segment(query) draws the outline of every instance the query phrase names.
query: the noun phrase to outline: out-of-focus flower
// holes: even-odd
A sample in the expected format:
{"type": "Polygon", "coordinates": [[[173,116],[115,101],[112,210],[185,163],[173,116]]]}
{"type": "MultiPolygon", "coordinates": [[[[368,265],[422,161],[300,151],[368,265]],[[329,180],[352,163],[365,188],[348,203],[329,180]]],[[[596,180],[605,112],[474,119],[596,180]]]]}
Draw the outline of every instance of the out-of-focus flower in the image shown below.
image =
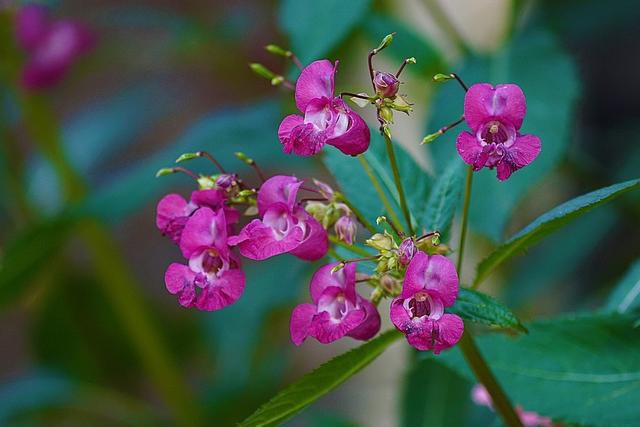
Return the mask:
{"type": "Polygon", "coordinates": [[[341,98],[334,96],[334,78],[338,63],[332,64],[327,60],[318,60],[304,68],[296,83],[295,92],[296,107],[305,115],[290,115],[284,118],[278,129],[279,138],[285,152],[292,153],[302,156],[310,156],[319,152],[325,144],[333,145],[344,153],[350,155],[357,155],[366,151],[370,142],[370,132],[364,120],[344,103],[341,98]]]}
{"type": "Polygon", "coordinates": [[[289,253],[305,260],[317,260],[326,254],[329,244],[326,232],[320,223],[302,208],[296,200],[298,190],[303,182],[292,176],[285,176],[277,175],[263,183],[258,193],[257,200],[257,208],[261,219],[255,219],[245,226],[238,235],[230,238],[229,243],[234,246],[238,246],[241,254],[248,258],[256,260],[263,260],[282,253],[289,253]]]}
{"type": "Polygon", "coordinates": [[[505,84],[494,87],[486,83],[472,85],[466,93],[464,104],[464,117],[472,132],[463,132],[458,135],[456,144],[458,152],[464,161],[477,171],[485,167],[492,169],[497,167],[497,178],[502,181],[508,179],[513,172],[531,163],[538,155],[541,149],[541,142],[537,136],[520,134],[519,130],[523,122],[526,112],[526,99],[520,87],[514,84],[505,84]]]}
{"type": "Polygon", "coordinates": [[[417,252],[408,266],[403,284],[401,295],[392,301],[390,315],[395,327],[406,335],[408,343],[419,350],[433,350],[435,354],[456,344],[463,334],[464,326],[462,319],[454,314],[444,313],[444,309],[453,305],[457,297],[459,283],[457,273],[452,261],[445,257],[440,255],[429,256],[422,252],[417,252]]]}
{"type": "Polygon", "coordinates": [[[390,73],[384,72],[376,71],[374,77],[373,83],[374,83],[376,89],[376,93],[381,97],[386,98],[393,98],[397,94],[399,87],[400,83],[396,76],[390,73]]]}
{"type": "Polygon", "coordinates": [[[351,215],[344,215],[339,218],[336,222],[334,226],[335,232],[339,239],[343,241],[349,245],[352,245],[357,231],[357,225],[355,221],[351,215]]]}
{"type": "Polygon", "coordinates": [[[245,277],[227,243],[227,231],[228,225],[225,219],[224,209],[220,209],[216,212],[206,207],[198,209],[186,222],[180,238],[180,248],[184,257],[188,260],[188,265],[172,263],[165,272],[165,283],[168,291],[178,296],[179,303],[185,307],[193,307],[205,311],[212,311],[220,309],[236,302],[243,293],[245,284],[245,277]]]}
{"type": "Polygon", "coordinates": [[[26,5],[19,10],[16,17],[15,28],[16,36],[19,43],[28,53],[26,63],[22,71],[22,84],[29,89],[38,89],[51,86],[58,82],[77,59],[91,49],[95,43],[95,39],[92,33],[81,24],[70,20],[55,21],[51,19],[46,8],[39,5],[26,5]]]}
{"type": "MultiPolygon", "coordinates": [[[[535,412],[529,411],[525,411],[521,406],[516,406],[514,409],[520,420],[525,427],[553,427],[553,423],[551,419],[540,415],[535,412]]],[[[477,384],[472,388],[471,395],[473,402],[480,406],[485,406],[493,410],[493,403],[490,395],[484,386],[480,384],[477,384]]]]}
{"type": "Polygon", "coordinates": [[[367,340],[373,337],[380,329],[380,316],[375,306],[356,292],[356,263],[350,263],[340,270],[332,272],[337,263],[322,266],[313,276],[310,285],[310,292],[313,304],[300,304],[292,312],[290,327],[291,339],[296,345],[300,345],[307,337],[313,337],[325,345],[345,336],[360,340],[367,340]]]}

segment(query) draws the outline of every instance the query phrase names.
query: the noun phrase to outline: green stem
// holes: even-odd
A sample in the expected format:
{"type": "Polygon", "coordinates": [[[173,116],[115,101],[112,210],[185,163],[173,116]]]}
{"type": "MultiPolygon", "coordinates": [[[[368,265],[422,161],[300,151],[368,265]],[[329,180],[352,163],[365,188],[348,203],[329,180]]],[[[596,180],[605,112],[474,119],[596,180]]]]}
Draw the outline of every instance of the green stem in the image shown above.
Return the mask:
{"type": "Polygon", "coordinates": [[[342,194],[340,192],[338,199],[347,206],[351,210],[358,220],[371,234],[374,234],[378,231],[373,226],[357,208],[342,194]]]}
{"type": "MultiPolygon", "coordinates": [[[[478,381],[483,384],[491,396],[493,404],[499,414],[507,426],[522,427],[522,424],[509,399],[503,390],[480,352],[470,331],[465,324],[465,331],[458,344],[468,365],[469,365],[478,381]]],[[[469,167],[466,178],[460,245],[458,249],[458,260],[457,264],[458,276],[460,273],[463,259],[468,220],[468,216],[472,186],[473,171],[472,167],[469,167]]]]}
{"type": "Polygon", "coordinates": [[[352,253],[366,257],[370,256],[372,255],[365,250],[357,246],[353,245],[349,245],[346,243],[340,240],[335,236],[333,235],[329,235],[329,239],[332,243],[336,245],[344,248],[352,252],[352,253]]]}
{"type": "Polygon", "coordinates": [[[468,223],[468,218],[470,203],[471,192],[472,188],[473,168],[470,166],[467,171],[465,187],[465,191],[463,209],[463,215],[462,222],[460,239],[458,249],[458,257],[457,266],[458,276],[461,276],[461,271],[463,259],[468,223]]]}
{"type": "Polygon", "coordinates": [[[395,184],[398,192],[400,204],[404,216],[410,233],[412,236],[414,233],[411,218],[406,199],[398,166],[394,151],[392,142],[388,134],[383,133],[387,152],[389,158],[393,173],[395,184]]]}
{"type": "Polygon", "coordinates": [[[364,169],[385,208],[386,211],[390,217],[390,220],[394,222],[401,231],[403,230],[401,223],[398,216],[393,208],[382,187],[381,186],[365,156],[363,155],[356,156],[357,157],[364,169]]]}

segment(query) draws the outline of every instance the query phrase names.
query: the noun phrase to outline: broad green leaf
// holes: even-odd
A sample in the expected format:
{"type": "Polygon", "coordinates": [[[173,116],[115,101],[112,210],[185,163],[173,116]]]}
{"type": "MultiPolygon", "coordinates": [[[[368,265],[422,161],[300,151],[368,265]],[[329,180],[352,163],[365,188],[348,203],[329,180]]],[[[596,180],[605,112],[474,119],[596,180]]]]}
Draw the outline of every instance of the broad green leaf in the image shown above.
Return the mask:
{"type": "Polygon", "coordinates": [[[62,215],[31,226],[19,234],[9,243],[0,259],[0,308],[5,307],[28,291],[28,286],[32,283],[31,279],[40,272],[42,267],[49,261],[51,257],[61,250],[63,244],[75,225],[77,220],[76,216],[62,215]]]}
{"type": "MultiPolygon", "coordinates": [[[[567,149],[574,104],[578,94],[578,77],[572,60],[561,48],[553,36],[538,26],[520,34],[496,55],[489,57],[468,57],[462,67],[443,71],[448,72],[455,71],[469,84],[488,82],[492,84],[515,83],[521,86],[527,98],[527,112],[521,132],[525,134],[535,134],[541,138],[542,150],[537,159],[530,165],[514,173],[507,182],[498,182],[495,170],[485,169],[474,174],[473,192],[471,201],[470,222],[473,229],[497,241],[502,240],[505,228],[515,207],[540,180],[544,178],[563,158],[567,149]]],[[[434,132],[441,127],[458,119],[463,113],[464,91],[453,81],[437,84],[438,91],[433,101],[427,134],[434,132]]],[[[460,132],[468,129],[466,124],[461,124],[430,144],[436,166],[440,165],[439,174],[452,158],[458,156],[455,146],[456,137],[460,132]]]]}
{"type": "Polygon", "coordinates": [[[621,313],[626,313],[640,306],[640,260],[639,260],[632,264],[621,281],[617,284],[608,301],[605,307],[605,310],[610,311],[615,311],[621,313]]]}
{"type": "Polygon", "coordinates": [[[465,168],[463,162],[455,157],[437,179],[429,196],[426,207],[419,222],[429,231],[434,230],[440,231],[443,241],[447,241],[451,225],[460,201],[464,183],[465,168]]]}
{"type": "Polygon", "coordinates": [[[355,27],[360,23],[367,14],[371,0],[353,0],[349,1],[333,0],[318,1],[308,0],[282,0],[279,12],[279,24],[290,37],[291,49],[300,59],[304,64],[324,57],[353,31],[355,27]]]}
{"type": "Polygon", "coordinates": [[[450,312],[458,315],[465,320],[477,323],[480,323],[499,328],[510,328],[525,332],[526,330],[514,313],[489,295],[466,288],[460,288],[457,300],[451,308],[446,310],[450,312]]]}
{"type": "Polygon", "coordinates": [[[640,188],[640,178],[620,183],[585,194],[562,204],[543,214],[495,250],[478,265],[475,285],[481,283],[493,270],[510,257],[534,244],[547,235],[562,227],[572,220],[594,208],[607,202],[627,192],[640,188]]]}
{"type": "MultiPolygon", "coordinates": [[[[640,416],[640,360],[640,328],[634,326],[634,317],[617,314],[588,314],[568,316],[551,320],[540,321],[529,324],[529,334],[514,338],[499,334],[492,334],[478,338],[479,347],[494,373],[515,404],[563,423],[596,426],[635,426],[640,416]]],[[[457,347],[438,356],[434,359],[450,367],[471,381],[476,381],[457,347]]]]}
{"type": "Polygon", "coordinates": [[[276,425],[287,419],[350,378],[370,363],[402,335],[397,330],[391,330],[380,335],[376,338],[331,360],[305,376],[281,392],[260,408],[251,416],[238,425],[245,427],[276,425]]]}

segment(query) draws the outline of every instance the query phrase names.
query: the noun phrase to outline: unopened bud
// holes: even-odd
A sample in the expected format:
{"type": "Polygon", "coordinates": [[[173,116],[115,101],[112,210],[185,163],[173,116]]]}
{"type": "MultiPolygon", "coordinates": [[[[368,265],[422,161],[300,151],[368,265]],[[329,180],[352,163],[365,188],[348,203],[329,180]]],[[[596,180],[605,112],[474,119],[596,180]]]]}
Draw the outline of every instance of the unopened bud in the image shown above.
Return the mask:
{"type": "Polygon", "coordinates": [[[177,158],[175,162],[178,163],[200,157],[200,153],[196,152],[197,153],[184,153],[177,158]]]}
{"type": "Polygon", "coordinates": [[[395,32],[390,34],[389,34],[384,37],[381,42],[375,50],[374,48],[375,53],[377,53],[383,49],[387,47],[393,42],[393,37],[394,39],[395,32]]]}
{"type": "Polygon", "coordinates": [[[210,176],[206,176],[202,175],[204,176],[199,176],[197,180],[198,184],[200,190],[205,190],[212,189],[216,188],[216,180],[215,180],[210,176]]]}
{"type": "Polygon", "coordinates": [[[386,123],[393,123],[393,112],[390,108],[386,107],[381,107],[379,110],[379,115],[382,120],[386,123]]]}
{"type": "Polygon", "coordinates": [[[268,69],[263,65],[258,63],[250,63],[249,66],[253,72],[260,76],[265,78],[271,80],[277,76],[277,75],[268,69]]]}
{"type": "Polygon", "coordinates": [[[305,206],[305,211],[315,218],[318,222],[323,223],[325,218],[326,218],[328,209],[328,205],[321,202],[313,201],[309,201],[305,206]]]}
{"type": "Polygon", "coordinates": [[[235,174],[221,174],[217,176],[215,183],[218,187],[225,189],[229,188],[229,187],[233,186],[236,181],[237,178],[235,174]]]}
{"type": "Polygon", "coordinates": [[[271,79],[271,84],[272,86],[276,86],[280,85],[284,81],[284,77],[280,75],[278,75],[271,79]]]}
{"type": "Polygon", "coordinates": [[[449,80],[451,80],[455,78],[454,76],[450,74],[445,74],[439,73],[433,76],[433,81],[436,82],[443,82],[449,80]]]}
{"type": "Polygon", "coordinates": [[[334,196],[334,192],[333,188],[329,185],[323,182],[316,179],[312,179],[315,185],[318,189],[321,195],[327,199],[332,200],[334,196]]]}
{"type": "Polygon", "coordinates": [[[421,143],[422,144],[429,144],[443,134],[441,133],[443,132],[439,131],[428,135],[424,137],[421,143]]]}
{"type": "Polygon", "coordinates": [[[254,189],[246,189],[238,192],[238,196],[241,197],[248,197],[252,196],[256,194],[256,190],[254,189]]]}
{"type": "Polygon", "coordinates": [[[398,252],[398,260],[400,264],[405,266],[408,265],[415,255],[417,250],[414,240],[411,238],[407,238],[399,245],[398,252]]]}
{"type": "Polygon", "coordinates": [[[392,276],[388,274],[384,274],[380,279],[380,285],[385,291],[390,292],[393,290],[396,285],[396,281],[392,276]]]}
{"type": "Polygon", "coordinates": [[[252,158],[248,157],[245,153],[241,152],[235,152],[234,155],[240,160],[249,165],[253,165],[255,162],[252,158]]]}
{"type": "Polygon", "coordinates": [[[343,241],[349,245],[352,245],[357,231],[357,224],[351,216],[341,216],[336,222],[334,226],[335,232],[339,239],[343,241]]]}
{"type": "Polygon", "coordinates": [[[265,46],[265,50],[270,53],[288,58],[292,56],[292,52],[289,51],[277,45],[273,44],[270,44],[265,46]]]}
{"type": "Polygon", "coordinates": [[[376,93],[381,97],[386,98],[393,98],[397,94],[400,84],[399,80],[393,74],[384,72],[376,71],[374,75],[374,79],[373,81],[376,89],[376,93]]]}
{"type": "Polygon", "coordinates": [[[331,269],[331,273],[335,273],[340,270],[344,268],[345,266],[344,262],[341,262],[339,263],[331,269]]]}
{"type": "Polygon", "coordinates": [[[172,168],[162,168],[157,171],[155,176],[158,177],[159,177],[175,173],[175,170],[172,168]]]}
{"type": "Polygon", "coordinates": [[[367,240],[366,239],[366,244],[380,251],[387,251],[392,249],[393,243],[392,237],[386,234],[376,233],[367,240]]]}

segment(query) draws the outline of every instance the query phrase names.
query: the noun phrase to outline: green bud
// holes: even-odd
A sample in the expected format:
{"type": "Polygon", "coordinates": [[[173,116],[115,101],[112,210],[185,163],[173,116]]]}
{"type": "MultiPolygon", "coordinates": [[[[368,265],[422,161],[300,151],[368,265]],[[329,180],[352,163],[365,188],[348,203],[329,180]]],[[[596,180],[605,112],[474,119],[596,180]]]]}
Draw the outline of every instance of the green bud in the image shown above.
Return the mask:
{"type": "Polygon", "coordinates": [[[255,163],[253,159],[247,156],[245,153],[241,152],[235,152],[234,155],[240,160],[249,165],[251,165],[255,163]]]}
{"type": "MultiPolygon", "coordinates": [[[[319,222],[323,223],[328,209],[327,205],[321,202],[314,201],[312,202],[308,202],[305,207],[305,211],[311,215],[319,222]]],[[[325,230],[330,226],[326,225],[325,230]]]]}
{"type": "Polygon", "coordinates": [[[213,177],[209,176],[200,176],[197,181],[199,186],[200,191],[201,190],[212,189],[216,188],[216,181],[213,177]]]}
{"type": "Polygon", "coordinates": [[[404,61],[408,64],[416,64],[417,62],[415,57],[411,57],[409,58],[408,58],[404,61]]]}
{"type": "Polygon", "coordinates": [[[389,34],[384,37],[379,45],[374,51],[377,53],[383,49],[387,47],[393,42],[393,37],[394,39],[395,32],[390,34],[389,34]]]}
{"type": "Polygon", "coordinates": [[[391,131],[389,127],[390,126],[384,125],[382,129],[385,136],[390,139],[392,138],[391,131]]]}
{"type": "Polygon", "coordinates": [[[428,135],[424,137],[421,143],[422,144],[429,144],[443,134],[439,131],[428,135]]]}
{"type": "Polygon", "coordinates": [[[438,234],[436,234],[432,237],[431,242],[434,246],[436,246],[440,245],[440,235],[438,234]]]}
{"type": "Polygon", "coordinates": [[[200,153],[198,152],[194,153],[184,153],[177,158],[175,162],[178,163],[200,157],[200,153]]]}
{"type": "Polygon", "coordinates": [[[393,241],[392,237],[386,234],[377,233],[366,240],[366,244],[380,251],[388,251],[392,249],[393,245],[393,241]]]}
{"type": "Polygon", "coordinates": [[[344,262],[341,262],[339,263],[331,269],[331,273],[334,273],[344,268],[345,266],[344,262]]]}
{"type": "Polygon", "coordinates": [[[269,44],[265,46],[265,50],[270,53],[288,58],[292,56],[292,52],[288,51],[281,47],[277,45],[273,44],[269,44]]]}
{"type": "Polygon", "coordinates": [[[379,110],[379,114],[382,119],[387,123],[393,123],[393,112],[391,108],[385,107],[381,107],[379,110]]]}
{"type": "Polygon", "coordinates": [[[253,72],[264,78],[271,80],[276,77],[276,74],[271,71],[261,64],[257,63],[250,63],[249,66],[253,72]]]}
{"type": "Polygon", "coordinates": [[[445,81],[454,79],[454,77],[450,74],[445,74],[439,73],[433,76],[433,81],[436,82],[443,82],[445,81]]]}
{"type": "Polygon", "coordinates": [[[386,223],[387,222],[387,218],[384,216],[378,216],[376,219],[376,224],[379,225],[382,223],[386,223]]]}
{"type": "Polygon", "coordinates": [[[412,106],[413,105],[408,102],[407,102],[405,98],[400,95],[397,95],[394,99],[392,103],[388,103],[387,106],[397,111],[399,111],[407,113],[407,114],[413,111],[412,106]]]}
{"type": "Polygon", "coordinates": [[[278,75],[271,79],[271,84],[272,86],[276,86],[280,85],[284,81],[284,77],[280,75],[278,75]]]}
{"type": "Polygon", "coordinates": [[[256,195],[256,190],[254,189],[246,189],[238,192],[238,196],[241,197],[249,197],[254,195],[255,193],[256,195]]]}
{"type": "Polygon", "coordinates": [[[160,168],[156,173],[156,178],[159,177],[175,173],[175,170],[172,168],[160,168]]]}

